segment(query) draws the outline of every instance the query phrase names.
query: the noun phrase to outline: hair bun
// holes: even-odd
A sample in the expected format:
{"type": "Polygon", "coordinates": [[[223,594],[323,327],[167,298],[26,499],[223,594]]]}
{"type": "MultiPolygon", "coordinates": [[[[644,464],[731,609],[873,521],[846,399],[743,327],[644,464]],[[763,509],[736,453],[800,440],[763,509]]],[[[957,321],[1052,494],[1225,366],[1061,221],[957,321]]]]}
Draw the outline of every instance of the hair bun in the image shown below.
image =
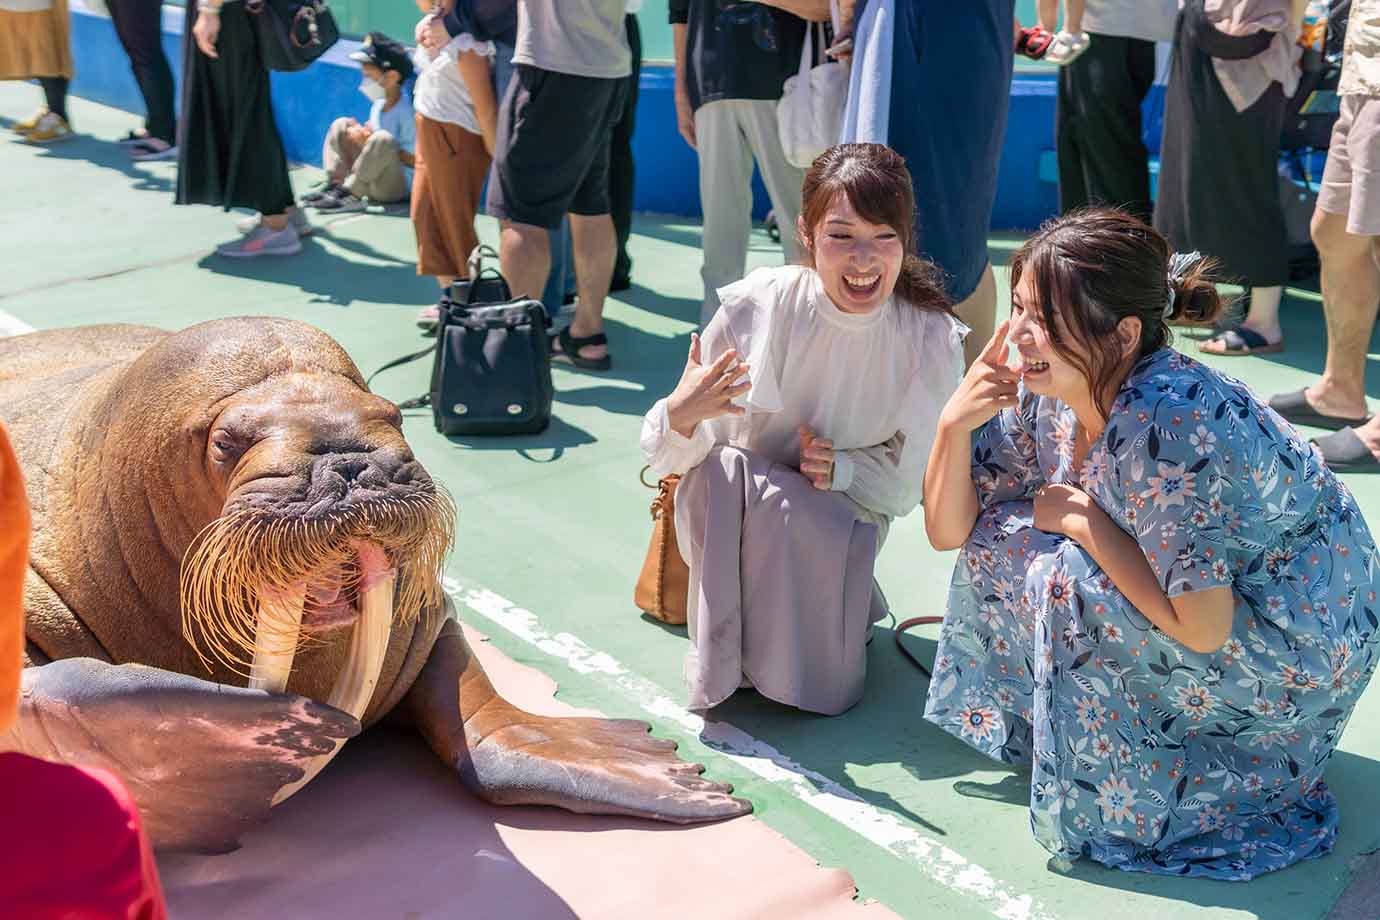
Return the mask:
{"type": "Polygon", "coordinates": [[[1167,321],[1191,325],[1208,325],[1214,323],[1223,312],[1224,304],[1212,276],[1217,266],[1216,259],[1205,258],[1198,261],[1187,269],[1180,277],[1171,278],[1170,285],[1174,292],[1174,307],[1167,317],[1167,321]]]}

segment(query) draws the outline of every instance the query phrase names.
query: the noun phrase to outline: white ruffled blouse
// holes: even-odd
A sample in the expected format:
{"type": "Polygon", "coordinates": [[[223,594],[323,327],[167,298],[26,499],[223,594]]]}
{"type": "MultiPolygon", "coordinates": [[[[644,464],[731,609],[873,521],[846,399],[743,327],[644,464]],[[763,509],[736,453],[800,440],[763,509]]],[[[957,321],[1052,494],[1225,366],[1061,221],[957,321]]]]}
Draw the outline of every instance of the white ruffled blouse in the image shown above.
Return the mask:
{"type": "Polygon", "coordinates": [[[731,347],[748,360],[751,389],[736,401],[746,409],[744,416],[724,416],[699,424],[689,439],[669,428],[666,399],[659,400],[645,416],[641,437],[643,453],[657,476],[687,472],[703,461],[715,445],[726,444],[748,449],[798,470],[800,424],[833,441],[837,452],[832,487],[854,501],[860,517],[885,527],[891,519],[911,512],[921,502],[925,468],[935,435],[939,414],[965,372],[962,341],[968,327],[945,313],[921,309],[892,298],[870,314],[850,314],[839,309],[826,294],[817,272],[799,265],[757,270],[719,291],[721,307],[702,335],[702,361],[706,366],[731,347]]]}

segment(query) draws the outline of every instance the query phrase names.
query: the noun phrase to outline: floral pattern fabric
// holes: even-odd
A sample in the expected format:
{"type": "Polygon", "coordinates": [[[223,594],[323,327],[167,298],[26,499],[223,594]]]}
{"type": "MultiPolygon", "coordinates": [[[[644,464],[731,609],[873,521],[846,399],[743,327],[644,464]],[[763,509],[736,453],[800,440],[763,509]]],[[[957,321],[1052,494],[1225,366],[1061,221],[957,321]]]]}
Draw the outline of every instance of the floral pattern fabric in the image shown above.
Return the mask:
{"type": "Polygon", "coordinates": [[[1338,804],[1322,779],[1327,762],[1376,664],[1380,555],[1352,495],[1297,432],[1242,384],[1167,348],[1141,359],[1115,401],[1107,427],[1078,470],[1074,470],[1075,417],[1066,404],[1028,394],[978,432],[972,470],[983,510],[955,568],[925,717],[992,758],[1031,767],[1031,825],[1037,840],[1061,859],[1087,857],[1126,870],[1244,880],[1331,851],[1337,832],[1338,804]],[[1076,541],[1033,528],[1033,495],[1045,482],[1078,484],[1124,530],[1135,537],[1167,595],[1230,585],[1236,603],[1233,629],[1223,649],[1211,654],[1193,652],[1162,633],[1135,609],[1076,541]]]}

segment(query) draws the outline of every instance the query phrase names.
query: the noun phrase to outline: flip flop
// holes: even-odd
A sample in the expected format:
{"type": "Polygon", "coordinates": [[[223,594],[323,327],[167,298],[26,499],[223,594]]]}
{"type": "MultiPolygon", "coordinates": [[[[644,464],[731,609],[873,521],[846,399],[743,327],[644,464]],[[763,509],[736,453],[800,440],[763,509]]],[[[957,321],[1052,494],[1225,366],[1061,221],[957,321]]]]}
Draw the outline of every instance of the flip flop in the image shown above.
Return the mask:
{"type": "Polygon", "coordinates": [[[1258,333],[1244,326],[1222,330],[1199,344],[1200,353],[1233,356],[1243,356],[1257,354],[1277,353],[1284,350],[1284,342],[1270,343],[1258,333]],[[1214,351],[1204,348],[1209,342],[1221,341],[1225,346],[1224,351],[1214,351]]]}
{"type": "Polygon", "coordinates": [[[1311,406],[1307,400],[1304,388],[1293,392],[1278,394],[1269,399],[1268,406],[1292,424],[1335,430],[1351,427],[1358,427],[1368,422],[1370,418],[1348,418],[1329,415],[1319,412],[1311,406]]]}
{"type": "Polygon", "coordinates": [[[1354,429],[1347,427],[1332,434],[1313,439],[1329,468],[1335,472],[1372,473],[1380,473],[1380,460],[1376,459],[1354,429]]]}
{"type": "Polygon", "coordinates": [[[549,337],[551,356],[553,361],[565,362],[581,369],[599,371],[609,371],[612,366],[611,356],[606,353],[603,357],[595,359],[582,357],[579,352],[582,347],[603,345],[607,347],[608,341],[606,335],[602,333],[578,338],[571,335],[568,326],[549,337]]]}

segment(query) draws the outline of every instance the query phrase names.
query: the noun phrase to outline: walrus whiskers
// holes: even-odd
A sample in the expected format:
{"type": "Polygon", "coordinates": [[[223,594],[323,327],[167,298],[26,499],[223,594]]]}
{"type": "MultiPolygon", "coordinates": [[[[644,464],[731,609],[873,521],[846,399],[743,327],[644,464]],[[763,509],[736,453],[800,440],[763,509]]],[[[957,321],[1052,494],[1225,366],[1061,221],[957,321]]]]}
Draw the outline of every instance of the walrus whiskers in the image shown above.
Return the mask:
{"type": "Polygon", "coordinates": [[[366,541],[382,547],[397,572],[392,617],[404,621],[416,616],[425,604],[439,603],[442,566],[452,541],[456,510],[448,494],[438,491],[376,502],[379,507],[359,506],[311,522],[298,518],[267,518],[263,511],[235,510],[217,519],[197,536],[183,558],[181,577],[182,633],[209,671],[215,659],[236,673],[248,676],[260,651],[276,656],[311,639],[310,632],[285,615],[281,605],[261,603],[264,593],[283,593],[319,572],[340,571],[340,591],[355,591],[360,573],[352,541],[366,541]]]}

